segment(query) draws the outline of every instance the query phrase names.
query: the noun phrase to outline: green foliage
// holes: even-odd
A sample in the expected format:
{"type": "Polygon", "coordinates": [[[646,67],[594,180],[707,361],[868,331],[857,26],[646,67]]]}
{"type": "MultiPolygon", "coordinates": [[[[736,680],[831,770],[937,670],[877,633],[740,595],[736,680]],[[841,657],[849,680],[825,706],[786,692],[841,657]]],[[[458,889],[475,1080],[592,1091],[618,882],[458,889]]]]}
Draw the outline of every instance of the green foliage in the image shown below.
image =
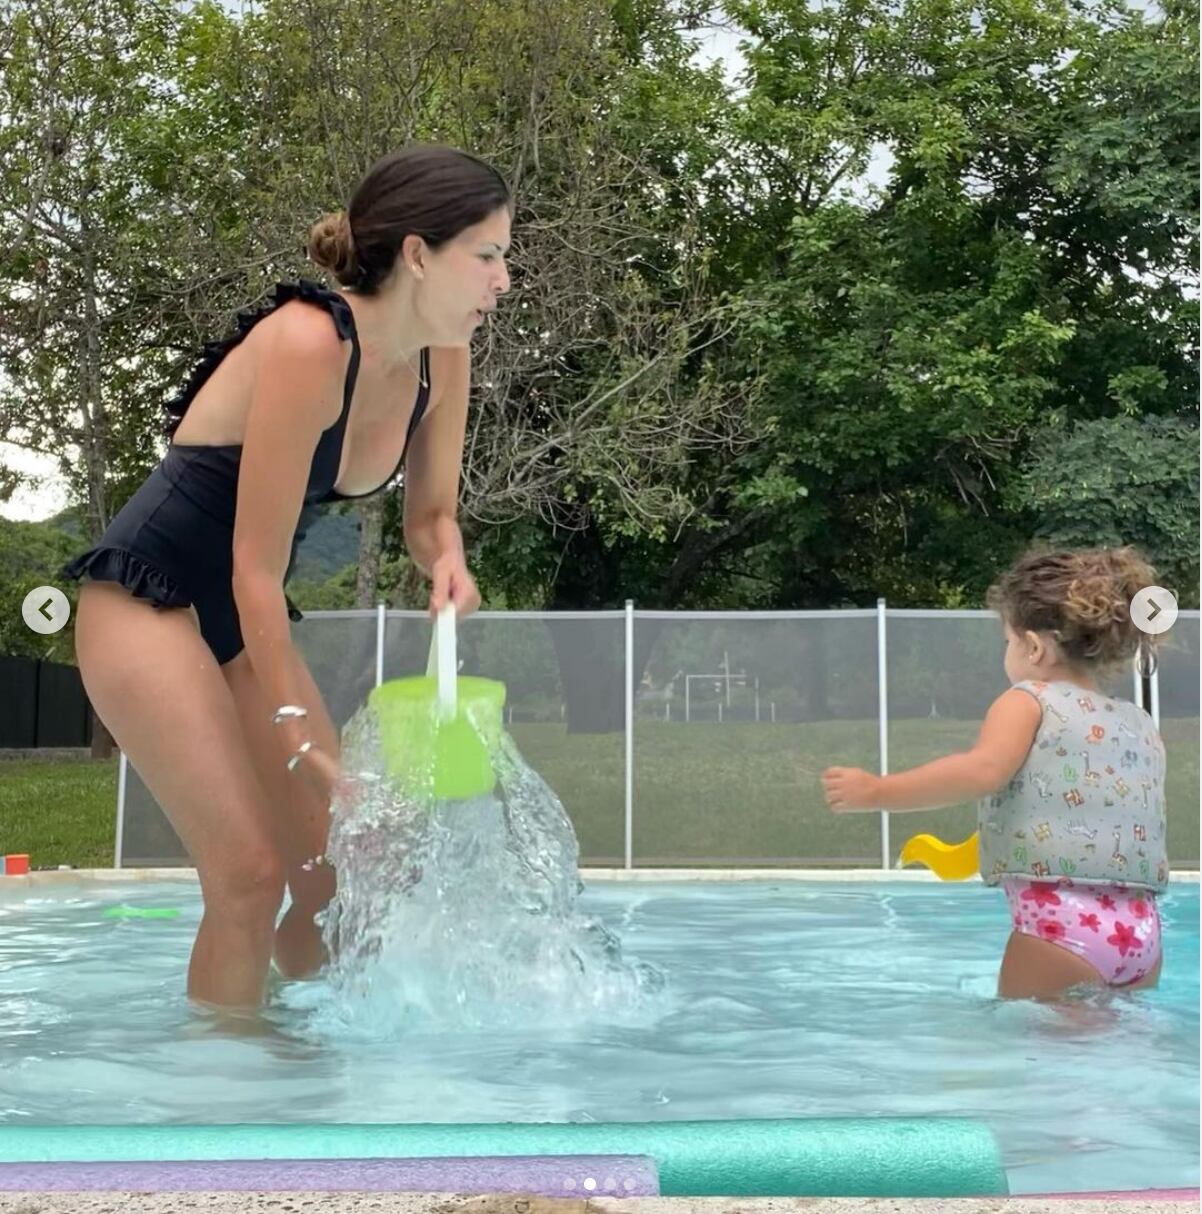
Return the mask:
{"type": "Polygon", "coordinates": [[[1199,552],[1197,509],[1199,490],[1199,436],[1197,426],[1177,418],[1116,416],[1068,425],[1053,422],[1037,434],[1015,490],[1018,505],[1034,517],[1034,535],[1051,543],[1068,546],[1135,544],[1150,558],[1163,584],[1174,590],[1181,606],[1198,608],[1199,552]]]}
{"type": "MultiPolygon", "coordinates": [[[[821,99],[822,111],[859,117],[838,162],[806,155],[813,118],[784,112],[770,143],[782,189],[787,168],[803,186],[790,213],[781,211],[781,188],[757,212],[780,236],[775,248],[766,240],[758,279],[744,287],[746,360],[763,369],[761,442],[740,460],[746,485],[778,487],[768,529],[780,605],[870,602],[881,592],[897,605],[974,605],[998,566],[1033,537],[1034,518],[1014,485],[1047,416],[1055,409],[1067,422],[1115,414],[1184,416],[1182,426],[1159,431],[1185,465],[1196,456],[1196,306],[1183,291],[1197,247],[1197,113],[1185,102],[1183,79],[1196,72],[1197,35],[1180,13],[1158,23],[1115,4],[1084,13],[1056,0],[1026,5],[910,2],[899,6],[845,5],[831,9],[760,0],[731,6],[753,32],[746,140],[773,130],[776,112],[802,95],[821,99]],[[894,160],[884,187],[839,200],[828,189],[833,173],[858,171],[867,138],[886,146],[894,160]]],[[[1169,503],[1132,481],[1123,507],[1129,534],[1160,533],[1165,512],[1196,516],[1197,486],[1184,476],[1169,503]]],[[[1095,526],[1086,508],[1075,531],[1076,543],[1109,543],[1115,529],[1101,502],[1095,526]]]]}
{"type": "MultiPolygon", "coordinates": [[[[1134,538],[1185,588],[1197,583],[1197,547],[1180,520],[1196,516],[1198,153],[1196,0],[1140,12],[1117,0],[1082,6],[1068,0],[726,0],[721,13],[743,36],[744,72],[733,86],[694,59],[697,12],[672,0],[431,0],[384,10],[368,0],[269,1],[240,13],[210,1],[183,7],[65,0],[53,8],[6,3],[0,106],[0,436],[52,455],[69,479],[90,536],[112,515],[159,456],[158,404],[188,370],[200,340],[216,335],[275,278],[304,272],[303,235],[319,211],[344,204],[355,179],[379,154],[412,138],[447,140],[494,159],[517,189],[513,293],[477,346],[463,524],[487,603],[498,606],[796,607],[862,603],[975,606],[1000,565],[1038,535],[1094,544],[1134,538]],[[1115,458],[1105,435],[1141,435],[1129,457],[1115,458]],[[1079,490],[1060,492],[1048,475],[1071,468],[1079,490]]],[[[353,602],[350,541],[313,532],[294,596],[312,606],[353,602]]],[[[398,501],[385,514],[381,594],[413,601],[416,575],[403,554],[398,501]]]]}
{"type": "Polygon", "coordinates": [[[289,582],[287,589],[288,597],[302,611],[347,610],[355,607],[356,566],[351,563],[337,573],[323,580],[301,577],[289,582]]]}
{"type": "Polygon", "coordinates": [[[72,590],[59,575],[59,570],[79,548],[79,540],[51,523],[16,522],[0,518],[0,654],[38,658],[70,663],[74,662],[73,621],[62,631],[50,636],[35,633],[24,624],[21,609],[25,595],[39,586],[57,586],[73,598],[72,590]]]}

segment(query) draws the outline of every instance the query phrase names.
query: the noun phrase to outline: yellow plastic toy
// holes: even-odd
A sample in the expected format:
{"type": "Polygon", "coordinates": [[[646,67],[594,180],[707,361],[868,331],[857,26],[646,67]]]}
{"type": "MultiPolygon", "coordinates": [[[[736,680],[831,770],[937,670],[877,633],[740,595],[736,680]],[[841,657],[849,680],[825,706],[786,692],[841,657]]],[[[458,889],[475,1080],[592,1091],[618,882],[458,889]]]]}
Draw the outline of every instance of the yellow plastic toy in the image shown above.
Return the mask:
{"type": "Polygon", "coordinates": [[[917,835],[908,840],[901,850],[900,859],[902,865],[917,863],[925,865],[942,880],[965,880],[977,874],[980,866],[979,843],[979,834],[974,832],[969,838],[958,844],[949,844],[930,834],[917,835]]]}
{"type": "Polygon", "coordinates": [[[502,683],[477,677],[457,677],[457,668],[454,606],[447,606],[436,620],[427,676],[391,680],[373,689],[368,699],[377,716],[381,750],[391,776],[412,793],[431,792],[436,800],[465,800],[490,793],[497,784],[489,753],[500,739],[506,690],[502,683]],[[433,772],[433,789],[421,787],[433,772]]]}

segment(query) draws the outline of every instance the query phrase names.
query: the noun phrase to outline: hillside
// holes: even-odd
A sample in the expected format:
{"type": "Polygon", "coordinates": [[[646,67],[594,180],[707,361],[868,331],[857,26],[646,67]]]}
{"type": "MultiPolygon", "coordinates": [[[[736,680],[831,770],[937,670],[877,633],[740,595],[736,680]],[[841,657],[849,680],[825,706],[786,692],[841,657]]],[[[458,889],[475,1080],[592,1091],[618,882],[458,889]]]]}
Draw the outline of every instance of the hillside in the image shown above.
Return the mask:
{"type": "Polygon", "coordinates": [[[358,561],[359,525],[357,514],[350,512],[343,513],[327,508],[314,524],[299,549],[294,576],[297,580],[311,582],[323,581],[358,561]]]}
{"type": "MultiPolygon", "coordinates": [[[[321,582],[358,561],[358,517],[353,511],[342,512],[326,508],[310,530],[299,550],[293,577],[302,582],[321,582]]],[[[71,508],[38,523],[21,524],[30,529],[29,535],[49,536],[56,533],[67,536],[78,544],[83,531],[77,512],[71,508]]]]}

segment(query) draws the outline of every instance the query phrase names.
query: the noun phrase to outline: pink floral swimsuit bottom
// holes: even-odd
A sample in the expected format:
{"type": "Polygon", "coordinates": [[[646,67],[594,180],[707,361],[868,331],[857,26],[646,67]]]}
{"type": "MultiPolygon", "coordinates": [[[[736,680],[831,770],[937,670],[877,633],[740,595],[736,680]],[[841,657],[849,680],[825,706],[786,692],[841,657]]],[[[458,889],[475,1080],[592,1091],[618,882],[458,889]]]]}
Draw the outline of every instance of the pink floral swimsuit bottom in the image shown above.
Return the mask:
{"type": "Polygon", "coordinates": [[[1030,880],[1022,877],[1005,877],[1002,884],[1008,900],[1014,931],[1047,940],[1081,957],[1097,971],[1106,985],[1127,986],[1150,974],[1161,957],[1161,923],[1155,895],[1141,890],[1125,889],[1116,885],[1084,886],[1030,880]]]}

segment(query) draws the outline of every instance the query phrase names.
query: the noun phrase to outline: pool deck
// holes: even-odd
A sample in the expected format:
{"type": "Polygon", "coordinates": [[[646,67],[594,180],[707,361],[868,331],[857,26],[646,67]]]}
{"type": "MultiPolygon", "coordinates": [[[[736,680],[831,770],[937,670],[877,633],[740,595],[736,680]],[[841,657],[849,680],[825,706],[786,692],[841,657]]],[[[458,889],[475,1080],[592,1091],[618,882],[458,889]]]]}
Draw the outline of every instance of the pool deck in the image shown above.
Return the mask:
{"type": "Polygon", "coordinates": [[[511,1196],[459,1196],[444,1194],[376,1193],[103,1193],[54,1193],[0,1194],[0,1214],[124,1214],[125,1210],[149,1214],[412,1214],[1076,1214],[1198,1214],[1198,1200],[1053,1199],[1030,1197],[967,1199],[747,1198],[622,1198],[570,1199],[511,1196]]]}

